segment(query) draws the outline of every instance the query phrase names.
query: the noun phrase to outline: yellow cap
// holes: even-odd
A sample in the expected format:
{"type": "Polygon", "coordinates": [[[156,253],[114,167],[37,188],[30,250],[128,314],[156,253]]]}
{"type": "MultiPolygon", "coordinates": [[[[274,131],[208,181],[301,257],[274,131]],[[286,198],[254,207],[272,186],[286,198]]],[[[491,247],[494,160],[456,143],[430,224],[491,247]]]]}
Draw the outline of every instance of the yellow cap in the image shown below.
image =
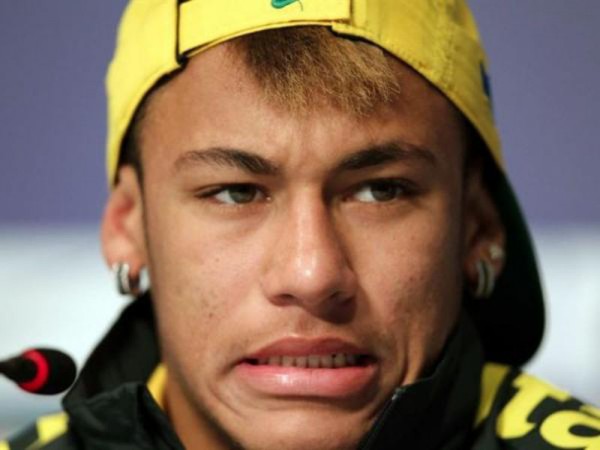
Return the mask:
{"type": "Polygon", "coordinates": [[[108,124],[107,161],[109,184],[114,183],[122,142],[136,109],[150,88],[163,76],[178,69],[182,60],[217,44],[235,37],[267,29],[305,25],[321,25],[330,27],[336,33],[365,39],[374,43],[406,62],[441,90],[462,112],[479,132],[499,166],[503,166],[498,135],[494,123],[486,73],[486,59],[472,15],[464,0],[426,1],[422,0],[192,0],[181,2],[174,0],[132,0],[126,10],[120,25],[116,51],[107,76],[108,108],[108,124]]]}
{"type": "Polygon", "coordinates": [[[107,160],[109,186],[114,184],[123,139],[137,108],[146,94],[160,78],[181,68],[186,59],[210,47],[239,36],[269,29],[307,25],[327,26],[340,35],[362,38],[383,48],[411,66],[447,96],[472,124],[482,138],[496,163],[495,175],[488,185],[506,228],[506,263],[492,296],[484,302],[471,302],[466,305],[479,330],[487,357],[492,360],[513,364],[522,364],[534,354],[542,338],[544,326],[543,298],[533,250],[526,226],[512,190],[504,173],[498,133],[494,124],[488,79],[486,58],[473,16],[465,0],[131,0],[121,21],[115,55],[107,76],[108,106],[108,127],[107,160]]]}

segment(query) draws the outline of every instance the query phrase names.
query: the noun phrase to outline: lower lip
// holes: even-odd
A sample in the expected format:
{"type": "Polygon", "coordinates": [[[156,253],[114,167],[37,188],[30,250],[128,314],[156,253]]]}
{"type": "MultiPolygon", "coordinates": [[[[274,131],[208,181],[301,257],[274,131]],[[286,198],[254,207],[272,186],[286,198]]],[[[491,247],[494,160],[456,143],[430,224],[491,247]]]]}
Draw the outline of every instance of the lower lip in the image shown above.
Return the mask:
{"type": "Polygon", "coordinates": [[[241,380],[251,388],[266,395],[300,397],[317,397],[335,399],[345,399],[355,397],[368,391],[370,386],[374,383],[377,372],[376,364],[332,369],[322,368],[303,368],[262,365],[255,365],[244,362],[236,366],[235,373],[241,380]]]}

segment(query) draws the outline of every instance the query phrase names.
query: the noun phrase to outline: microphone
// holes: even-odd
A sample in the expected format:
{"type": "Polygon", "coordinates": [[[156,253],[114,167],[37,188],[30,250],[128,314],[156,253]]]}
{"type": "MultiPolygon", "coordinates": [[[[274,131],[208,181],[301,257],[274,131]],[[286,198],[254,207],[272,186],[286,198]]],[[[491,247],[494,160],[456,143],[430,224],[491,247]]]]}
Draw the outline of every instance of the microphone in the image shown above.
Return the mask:
{"type": "Polygon", "coordinates": [[[45,395],[53,395],[58,394],[68,389],[76,378],[76,366],[71,357],[61,351],[45,348],[29,349],[17,357],[0,362],[0,372],[8,378],[17,383],[20,388],[31,393],[45,395]]]}

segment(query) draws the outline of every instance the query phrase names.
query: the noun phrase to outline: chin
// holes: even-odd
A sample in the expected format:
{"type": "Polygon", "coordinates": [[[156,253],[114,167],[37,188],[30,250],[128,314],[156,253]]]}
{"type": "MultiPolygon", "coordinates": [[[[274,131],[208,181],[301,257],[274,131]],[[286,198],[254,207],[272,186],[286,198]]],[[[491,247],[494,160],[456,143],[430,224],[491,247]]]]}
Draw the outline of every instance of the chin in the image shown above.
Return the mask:
{"type": "Polygon", "coordinates": [[[240,439],[243,448],[250,450],[345,450],[356,449],[359,443],[370,427],[370,423],[358,423],[339,411],[332,418],[330,414],[320,414],[318,405],[312,412],[308,411],[301,414],[271,414],[265,424],[251,426],[253,430],[245,437],[248,439],[240,439]]]}
{"type": "Polygon", "coordinates": [[[356,439],[348,439],[348,436],[336,436],[329,432],[326,436],[318,435],[309,435],[311,430],[303,430],[303,433],[297,433],[291,436],[270,436],[259,440],[254,444],[251,443],[247,445],[242,444],[242,448],[249,450],[279,450],[283,449],[290,450],[356,450],[360,441],[360,437],[356,439]]]}

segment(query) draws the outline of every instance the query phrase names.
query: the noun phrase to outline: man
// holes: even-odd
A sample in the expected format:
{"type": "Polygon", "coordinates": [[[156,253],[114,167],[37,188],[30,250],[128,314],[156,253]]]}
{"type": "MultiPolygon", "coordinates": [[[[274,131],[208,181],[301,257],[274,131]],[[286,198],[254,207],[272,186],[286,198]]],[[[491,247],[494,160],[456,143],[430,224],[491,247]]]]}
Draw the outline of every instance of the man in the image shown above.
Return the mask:
{"type": "Polygon", "coordinates": [[[120,291],[137,297],[90,358],[64,403],[66,413],[43,419],[3,448],[92,449],[184,448],[313,449],[497,449],[600,448],[600,411],[572,399],[569,395],[519,372],[518,367],[534,355],[543,334],[543,309],[539,281],[527,231],[504,174],[498,138],[493,123],[485,59],[471,14],[463,1],[429,2],[378,0],[132,1],[125,14],[108,80],[109,108],[108,166],[111,189],[102,224],[102,243],[107,263],[114,268],[120,291]],[[139,281],[146,268],[151,288],[144,293],[139,281]]]}

